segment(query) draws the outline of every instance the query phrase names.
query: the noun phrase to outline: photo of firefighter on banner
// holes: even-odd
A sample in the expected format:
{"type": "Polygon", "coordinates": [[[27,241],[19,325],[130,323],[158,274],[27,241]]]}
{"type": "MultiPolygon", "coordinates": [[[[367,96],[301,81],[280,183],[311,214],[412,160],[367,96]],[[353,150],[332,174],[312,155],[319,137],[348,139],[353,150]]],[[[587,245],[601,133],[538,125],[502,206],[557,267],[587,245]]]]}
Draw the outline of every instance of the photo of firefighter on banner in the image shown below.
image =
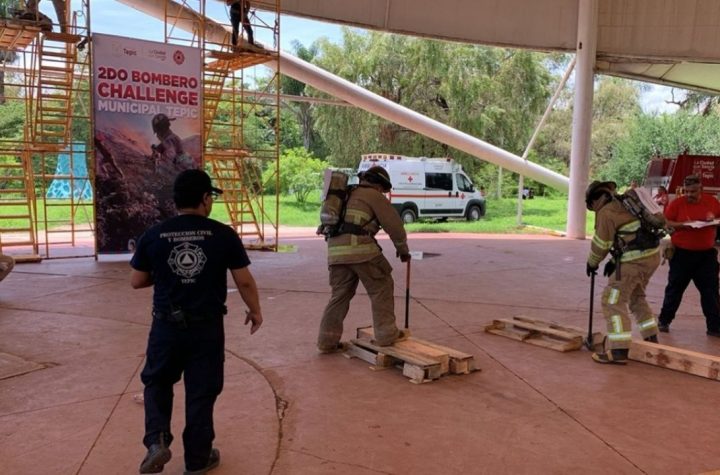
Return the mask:
{"type": "Polygon", "coordinates": [[[97,247],[99,253],[120,253],[134,250],[135,241],[146,228],[175,214],[172,192],[173,181],[180,171],[201,167],[202,108],[201,52],[195,48],[138,40],[116,36],[94,34],[93,38],[94,108],[95,119],[97,247]]]}

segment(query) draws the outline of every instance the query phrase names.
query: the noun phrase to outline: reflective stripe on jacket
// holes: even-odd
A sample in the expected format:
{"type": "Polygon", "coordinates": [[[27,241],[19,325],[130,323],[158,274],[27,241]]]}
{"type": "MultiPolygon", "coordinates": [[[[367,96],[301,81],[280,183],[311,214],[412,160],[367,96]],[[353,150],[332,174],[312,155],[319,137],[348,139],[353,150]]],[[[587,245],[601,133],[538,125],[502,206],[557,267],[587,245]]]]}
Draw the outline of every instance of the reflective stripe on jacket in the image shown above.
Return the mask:
{"type": "Polygon", "coordinates": [[[382,250],[375,240],[374,235],[382,228],[389,235],[399,254],[405,254],[409,253],[406,233],[401,219],[397,212],[383,194],[368,185],[361,185],[352,191],[347,204],[345,214],[345,222],[357,225],[368,231],[368,235],[342,234],[328,239],[328,261],[329,265],[366,262],[381,254],[382,250]]]}

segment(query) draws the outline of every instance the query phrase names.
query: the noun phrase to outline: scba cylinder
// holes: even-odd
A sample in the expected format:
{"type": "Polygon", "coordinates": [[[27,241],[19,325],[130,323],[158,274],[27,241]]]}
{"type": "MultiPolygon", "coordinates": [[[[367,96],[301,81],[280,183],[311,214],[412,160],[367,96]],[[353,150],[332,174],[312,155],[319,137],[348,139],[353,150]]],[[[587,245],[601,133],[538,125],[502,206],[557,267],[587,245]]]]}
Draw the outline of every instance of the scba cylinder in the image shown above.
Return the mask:
{"type": "Polygon", "coordinates": [[[349,177],[345,173],[337,171],[333,171],[330,176],[325,199],[322,202],[320,219],[322,225],[329,226],[335,226],[340,222],[347,191],[349,177]]]}

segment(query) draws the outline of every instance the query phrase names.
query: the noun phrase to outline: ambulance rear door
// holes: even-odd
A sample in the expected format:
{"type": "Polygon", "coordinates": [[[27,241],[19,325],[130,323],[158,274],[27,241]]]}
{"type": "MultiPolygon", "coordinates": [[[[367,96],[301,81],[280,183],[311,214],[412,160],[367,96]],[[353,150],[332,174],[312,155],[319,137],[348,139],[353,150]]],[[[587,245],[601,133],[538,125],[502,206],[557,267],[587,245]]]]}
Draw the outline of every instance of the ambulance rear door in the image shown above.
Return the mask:
{"type": "Polygon", "coordinates": [[[453,215],[456,207],[455,200],[453,172],[445,162],[435,162],[429,161],[425,163],[425,202],[423,207],[420,211],[420,215],[426,217],[444,217],[453,215]]]}

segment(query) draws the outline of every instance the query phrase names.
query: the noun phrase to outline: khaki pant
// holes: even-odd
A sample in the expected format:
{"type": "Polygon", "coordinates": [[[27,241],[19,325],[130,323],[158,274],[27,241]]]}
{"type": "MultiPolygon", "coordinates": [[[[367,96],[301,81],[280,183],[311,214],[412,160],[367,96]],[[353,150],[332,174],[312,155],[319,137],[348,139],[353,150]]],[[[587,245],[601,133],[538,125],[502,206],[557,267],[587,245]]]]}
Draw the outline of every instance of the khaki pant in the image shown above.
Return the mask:
{"type": "Polygon", "coordinates": [[[397,337],[399,332],[395,322],[393,289],[392,268],[383,255],[380,255],[367,262],[352,264],[335,264],[329,266],[329,282],[332,288],[332,294],[330,300],[325,309],[320,326],[317,344],[319,349],[330,349],[339,343],[343,332],[343,322],[348,312],[350,302],[356,291],[359,281],[365,288],[371,301],[375,341],[381,345],[391,344],[397,337]]]}
{"type": "Polygon", "coordinates": [[[0,282],[11,272],[14,267],[15,262],[13,257],[0,254],[0,282]]]}
{"type": "Polygon", "coordinates": [[[602,311],[607,323],[607,337],[605,345],[605,350],[620,349],[629,349],[631,341],[631,322],[628,313],[632,313],[642,337],[646,338],[657,334],[658,330],[657,323],[653,313],[646,300],[645,289],[652,275],[659,265],[661,255],[657,254],[635,261],[620,263],[621,280],[617,280],[617,271],[609,277],[607,287],[603,290],[602,301],[602,311]]]}

